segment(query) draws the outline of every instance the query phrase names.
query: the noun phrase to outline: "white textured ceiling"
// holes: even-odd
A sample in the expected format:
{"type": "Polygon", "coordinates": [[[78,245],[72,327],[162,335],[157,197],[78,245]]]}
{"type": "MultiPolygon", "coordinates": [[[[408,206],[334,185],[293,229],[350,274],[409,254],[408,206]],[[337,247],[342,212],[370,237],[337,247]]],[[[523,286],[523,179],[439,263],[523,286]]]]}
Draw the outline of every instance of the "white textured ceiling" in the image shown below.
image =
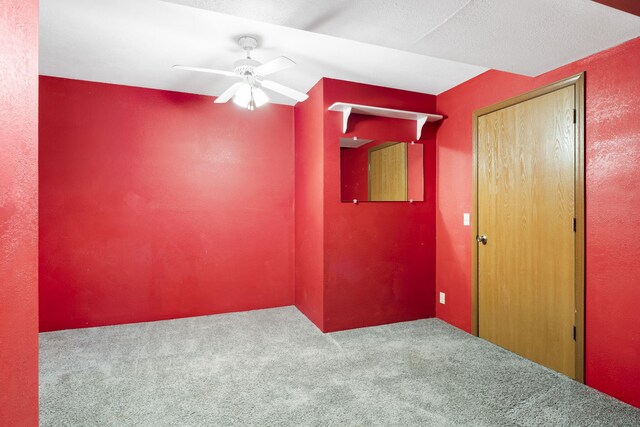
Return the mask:
{"type": "MultiPolygon", "coordinates": [[[[234,61],[244,57],[236,41],[242,35],[255,35],[261,44],[252,56],[263,62],[284,54],[298,65],[269,77],[273,80],[306,93],[322,76],[426,93],[437,94],[484,72],[485,68],[291,28],[269,24],[205,10],[154,0],[41,0],[40,5],[40,74],[45,75],[218,96],[236,80],[227,77],[172,69],[171,65],[178,64],[232,70],[234,61]]],[[[274,103],[293,104],[290,99],[270,91],[269,95],[274,103]]]]}
{"type": "Polygon", "coordinates": [[[470,0],[242,0],[164,0],[172,3],[190,6],[288,27],[399,49],[405,50],[441,24],[467,4],[470,0]]]}
{"type": "Polygon", "coordinates": [[[588,0],[473,0],[443,25],[431,32],[410,48],[415,52],[532,76],[538,75],[636,37],[640,35],[640,18],[588,0]]]}
{"type": "MultiPolygon", "coordinates": [[[[305,92],[323,76],[426,93],[438,94],[490,68],[530,75],[536,75],[640,35],[640,18],[587,0],[179,0],[40,0],[40,73],[46,75],[211,95],[220,95],[233,81],[225,77],[172,70],[170,65],[180,64],[227,69],[242,55],[235,41],[243,34],[257,36],[261,43],[253,57],[264,62],[283,54],[297,62],[298,66],[273,75],[273,80],[305,92]]],[[[273,102],[291,104],[288,98],[270,93],[273,102]]]]}
{"type": "Polygon", "coordinates": [[[589,0],[313,0],[164,0],[171,2],[325,34],[500,70],[534,76],[634,38],[640,36],[640,18],[589,0]]]}

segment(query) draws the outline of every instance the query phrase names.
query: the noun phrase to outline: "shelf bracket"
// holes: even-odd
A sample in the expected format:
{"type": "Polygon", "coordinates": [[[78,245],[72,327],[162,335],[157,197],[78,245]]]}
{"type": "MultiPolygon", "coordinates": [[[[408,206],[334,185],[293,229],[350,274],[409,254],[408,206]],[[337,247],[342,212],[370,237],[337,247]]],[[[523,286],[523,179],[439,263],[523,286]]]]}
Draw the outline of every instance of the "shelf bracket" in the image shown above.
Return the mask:
{"type": "Polygon", "coordinates": [[[343,134],[347,132],[347,130],[348,120],[352,110],[351,106],[343,109],[343,134]]]}
{"type": "Polygon", "coordinates": [[[416,119],[416,123],[417,127],[416,132],[417,136],[416,140],[420,140],[423,126],[424,126],[427,121],[428,117],[425,115],[424,117],[420,117],[416,119]]]}

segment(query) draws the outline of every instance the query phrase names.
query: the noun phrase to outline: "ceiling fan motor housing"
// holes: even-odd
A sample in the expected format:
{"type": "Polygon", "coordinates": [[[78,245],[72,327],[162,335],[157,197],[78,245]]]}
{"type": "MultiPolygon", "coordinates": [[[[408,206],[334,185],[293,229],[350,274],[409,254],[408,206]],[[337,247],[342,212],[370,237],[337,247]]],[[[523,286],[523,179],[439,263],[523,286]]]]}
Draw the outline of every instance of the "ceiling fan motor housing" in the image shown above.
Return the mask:
{"type": "Polygon", "coordinates": [[[234,64],[234,72],[240,75],[244,75],[253,74],[254,69],[260,65],[261,65],[261,62],[249,58],[237,60],[234,64]]]}
{"type": "Polygon", "coordinates": [[[242,49],[246,51],[250,51],[256,48],[258,44],[257,40],[255,38],[248,36],[242,36],[238,41],[239,44],[242,49]]]}

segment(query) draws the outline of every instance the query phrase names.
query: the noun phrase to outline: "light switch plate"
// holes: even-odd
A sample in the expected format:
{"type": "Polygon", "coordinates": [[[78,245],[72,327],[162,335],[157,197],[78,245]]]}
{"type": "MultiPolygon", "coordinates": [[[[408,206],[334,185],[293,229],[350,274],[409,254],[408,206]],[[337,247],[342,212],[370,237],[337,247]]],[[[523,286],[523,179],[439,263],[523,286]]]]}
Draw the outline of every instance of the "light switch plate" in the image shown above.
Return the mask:
{"type": "Polygon", "coordinates": [[[444,292],[440,292],[439,295],[439,300],[440,304],[445,304],[445,294],[444,292]]]}
{"type": "Polygon", "coordinates": [[[469,226],[470,224],[470,214],[468,213],[464,213],[463,216],[463,225],[465,226],[469,226]]]}

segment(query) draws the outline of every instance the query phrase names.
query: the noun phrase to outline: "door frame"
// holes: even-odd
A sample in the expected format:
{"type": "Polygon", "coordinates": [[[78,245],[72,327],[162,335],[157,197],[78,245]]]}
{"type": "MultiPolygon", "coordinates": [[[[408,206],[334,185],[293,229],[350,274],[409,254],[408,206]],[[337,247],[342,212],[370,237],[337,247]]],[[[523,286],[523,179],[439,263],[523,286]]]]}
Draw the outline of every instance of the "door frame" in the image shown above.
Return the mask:
{"type": "Polygon", "coordinates": [[[585,73],[583,72],[492,105],[474,111],[472,119],[473,165],[473,190],[472,223],[473,237],[472,246],[473,250],[472,259],[472,331],[474,336],[479,336],[478,289],[478,244],[475,237],[479,235],[478,224],[478,121],[479,117],[552,92],[570,86],[574,86],[576,116],[575,141],[575,172],[574,181],[576,226],[575,235],[575,303],[575,380],[584,383],[584,349],[585,333],[584,322],[585,284],[585,186],[584,172],[585,162],[584,137],[585,132],[584,113],[584,99],[585,73]]]}

